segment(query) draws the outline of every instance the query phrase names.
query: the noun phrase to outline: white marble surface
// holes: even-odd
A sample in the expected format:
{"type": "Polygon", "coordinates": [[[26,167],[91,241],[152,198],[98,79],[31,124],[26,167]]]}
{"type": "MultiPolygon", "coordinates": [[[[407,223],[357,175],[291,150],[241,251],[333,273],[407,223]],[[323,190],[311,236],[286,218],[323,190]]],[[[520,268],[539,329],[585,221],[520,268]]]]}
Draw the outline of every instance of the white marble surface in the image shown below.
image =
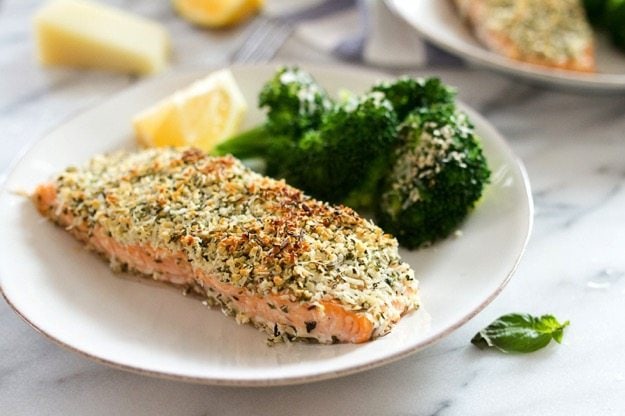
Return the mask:
{"type": "MultiPolygon", "coordinates": [[[[154,379],[109,368],[57,347],[30,328],[4,302],[0,302],[0,415],[154,415],[303,415],[307,414],[418,415],[625,415],[625,198],[625,95],[580,95],[537,88],[489,73],[459,69],[427,68],[459,88],[461,98],[484,114],[507,138],[528,169],[536,205],[535,228],[524,259],[508,287],[489,307],[459,330],[432,347],[396,363],[367,372],[330,381],[279,388],[220,388],[154,379]],[[469,342],[472,334],[498,316],[510,312],[550,313],[571,321],[562,346],[552,346],[530,355],[506,355],[476,350],[469,342]]],[[[5,174],[11,160],[23,149],[55,125],[136,81],[130,77],[103,73],[41,69],[34,60],[30,18],[39,1],[0,0],[0,175],[5,174]]],[[[113,2],[165,22],[174,35],[175,58],[172,69],[225,64],[229,51],[240,41],[244,28],[214,33],[191,28],[172,14],[166,1],[117,1],[113,2]]],[[[278,54],[278,60],[329,62],[333,60],[294,38],[278,54]]]]}

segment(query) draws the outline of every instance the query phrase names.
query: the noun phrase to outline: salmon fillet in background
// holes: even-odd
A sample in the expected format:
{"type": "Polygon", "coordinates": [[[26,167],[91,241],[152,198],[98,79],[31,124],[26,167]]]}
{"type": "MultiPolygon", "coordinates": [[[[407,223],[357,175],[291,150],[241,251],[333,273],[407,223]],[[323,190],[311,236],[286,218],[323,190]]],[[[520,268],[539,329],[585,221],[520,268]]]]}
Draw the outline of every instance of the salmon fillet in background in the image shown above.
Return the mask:
{"type": "Polygon", "coordinates": [[[399,258],[397,240],[348,208],[322,203],[279,181],[254,173],[233,157],[212,158],[194,148],[181,149],[154,149],[97,156],[82,168],[69,167],[53,181],[39,186],[32,197],[40,213],[64,228],[90,248],[108,258],[114,269],[130,270],[155,279],[187,287],[236,318],[239,323],[250,323],[267,332],[271,341],[298,340],[315,340],[321,343],[349,342],[359,343],[387,334],[401,316],[419,307],[418,284],[410,267],[399,258]]]}
{"type": "Polygon", "coordinates": [[[469,24],[477,39],[491,50],[512,59],[546,67],[585,72],[592,72],[596,70],[593,33],[587,20],[581,0],[453,0],[458,12],[469,24]]]}

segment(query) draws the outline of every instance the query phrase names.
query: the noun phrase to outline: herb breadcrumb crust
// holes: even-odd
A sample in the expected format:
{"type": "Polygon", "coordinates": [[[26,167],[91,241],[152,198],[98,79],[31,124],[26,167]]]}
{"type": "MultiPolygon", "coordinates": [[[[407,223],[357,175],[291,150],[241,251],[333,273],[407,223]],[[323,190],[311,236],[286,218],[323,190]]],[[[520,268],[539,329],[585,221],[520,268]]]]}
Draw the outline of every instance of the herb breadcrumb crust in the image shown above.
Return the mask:
{"type": "Polygon", "coordinates": [[[478,39],[489,48],[509,58],[549,67],[586,72],[595,72],[595,59],[593,33],[588,20],[581,0],[454,0],[460,15],[468,21],[478,39]]]}
{"type": "Polygon", "coordinates": [[[362,342],[388,333],[402,315],[419,307],[418,283],[410,266],[399,258],[397,240],[349,208],[320,202],[279,181],[255,173],[233,157],[210,157],[193,148],[176,149],[170,148],[117,153],[95,157],[82,168],[69,167],[51,183],[39,186],[33,198],[40,212],[68,230],[96,251],[106,256],[114,267],[123,266],[156,279],[187,286],[243,323],[249,322],[266,331],[272,340],[314,340],[322,343],[343,342],[362,342]]]}

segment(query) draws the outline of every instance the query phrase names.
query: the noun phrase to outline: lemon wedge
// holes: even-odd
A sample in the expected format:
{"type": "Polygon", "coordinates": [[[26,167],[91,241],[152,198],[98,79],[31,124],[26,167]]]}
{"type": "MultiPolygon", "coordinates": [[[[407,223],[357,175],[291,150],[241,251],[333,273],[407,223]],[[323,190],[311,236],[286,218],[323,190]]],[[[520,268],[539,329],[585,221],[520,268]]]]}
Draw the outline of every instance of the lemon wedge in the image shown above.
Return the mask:
{"type": "Polygon", "coordinates": [[[246,19],[256,13],[264,4],[264,0],[172,0],[175,9],[185,19],[197,25],[209,27],[222,27],[236,24],[246,19]]]}
{"type": "Polygon", "coordinates": [[[150,147],[179,146],[193,146],[208,152],[217,144],[237,132],[247,110],[247,104],[234,78],[229,70],[219,70],[166,98],[140,113],[133,118],[133,125],[138,143],[143,146],[150,147]]]}

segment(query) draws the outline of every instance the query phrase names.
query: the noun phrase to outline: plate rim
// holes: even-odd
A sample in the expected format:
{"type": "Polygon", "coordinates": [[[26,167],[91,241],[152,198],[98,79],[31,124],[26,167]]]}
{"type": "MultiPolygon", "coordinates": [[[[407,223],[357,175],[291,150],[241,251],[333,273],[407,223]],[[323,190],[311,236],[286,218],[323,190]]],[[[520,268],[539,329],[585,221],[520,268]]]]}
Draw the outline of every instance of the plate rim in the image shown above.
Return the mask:
{"type": "MultiPolygon", "coordinates": [[[[121,363],[89,353],[59,339],[36,325],[11,301],[3,289],[3,280],[0,275],[0,294],[15,313],[38,333],[62,348],[109,367],[141,375],[176,381],[218,386],[259,387],[294,385],[337,378],[376,368],[402,359],[436,343],[464,325],[479,313],[499,295],[513,276],[524,254],[533,229],[534,217],[534,206],[528,174],[522,161],[513,151],[499,131],[484,117],[475,110],[458,100],[459,104],[463,111],[467,112],[472,120],[478,120],[481,125],[489,130],[489,139],[497,143],[497,147],[504,150],[510,160],[513,160],[522,180],[521,185],[526,198],[528,215],[524,238],[519,250],[506,275],[502,277],[494,291],[460,319],[440,332],[394,354],[364,363],[349,366],[337,370],[299,376],[286,376],[269,379],[260,379],[256,377],[229,378],[196,376],[153,370],[121,363]]],[[[277,66],[294,64],[303,67],[314,75],[315,71],[359,73],[364,76],[392,79],[397,76],[378,70],[365,68],[349,64],[326,64],[304,63],[297,64],[287,61],[277,61],[264,64],[245,64],[221,65],[198,68],[189,68],[172,71],[140,81],[104,97],[100,101],[68,115],[66,119],[53,126],[23,148],[13,159],[5,171],[5,178],[0,184],[0,200],[13,192],[7,188],[17,168],[28,155],[33,150],[50,135],[72,123],[82,115],[94,111],[116,97],[143,88],[150,83],[156,83],[166,77],[180,77],[209,72],[226,68],[248,70],[260,67],[276,68],[277,66]]],[[[425,69],[418,72],[433,72],[425,69]]]]}
{"type": "MultiPolygon", "coordinates": [[[[447,52],[465,59],[483,68],[491,69],[508,76],[520,77],[524,79],[553,87],[564,87],[575,90],[618,93],[625,90],[625,74],[603,73],[588,74],[571,71],[544,68],[521,61],[512,60],[482,47],[476,49],[476,54],[472,45],[467,50],[444,41],[432,34],[422,26],[415,24],[406,16],[398,5],[402,0],[383,0],[392,13],[400,18],[421,36],[447,52]],[[602,80],[596,79],[597,75],[602,76],[602,80]]],[[[447,2],[450,0],[428,0],[437,2],[447,2]]]]}

